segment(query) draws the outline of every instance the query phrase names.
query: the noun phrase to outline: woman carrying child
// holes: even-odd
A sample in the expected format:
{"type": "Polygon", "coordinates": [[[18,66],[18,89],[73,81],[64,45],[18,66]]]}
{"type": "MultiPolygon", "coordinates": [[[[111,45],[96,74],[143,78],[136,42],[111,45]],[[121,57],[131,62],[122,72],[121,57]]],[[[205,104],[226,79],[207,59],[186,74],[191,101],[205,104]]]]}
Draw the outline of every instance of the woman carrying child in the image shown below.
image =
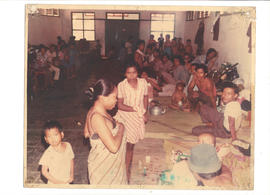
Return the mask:
{"type": "Polygon", "coordinates": [[[133,153],[134,147],[136,143],[140,140],[144,139],[145,126],[145,122],[147,121],[148,95],[148,88],[146,80],[142,78],[138,78],[138,74],[137,69],[135,65],[129,65],[126,69],[125,76],[127,77],[123,81],[118,84],[118,111],[117,115],[122,119],[127,133],[127,141],[126,162],[127,178],[129,183],[130,175],[130,171],[133,153]]]}
{"type": "Polygon", "coordinates": [[[88,92],[93,105],[90,109],[87,115],[85,124],[84,133],[85,138],[90,138],[91,148],[88,158],[88,168],[89,178],[90,184],[115,185],[127,184],[126,173],[125,159],[126,153],[126,137],[123,124],[116,121],[109,115],[107,111],[112,109],[115,107],[117,100],[117,89],[114,84],[106,79],[101,79],[96,82],[93,88],[90,88],[88,92]]]}

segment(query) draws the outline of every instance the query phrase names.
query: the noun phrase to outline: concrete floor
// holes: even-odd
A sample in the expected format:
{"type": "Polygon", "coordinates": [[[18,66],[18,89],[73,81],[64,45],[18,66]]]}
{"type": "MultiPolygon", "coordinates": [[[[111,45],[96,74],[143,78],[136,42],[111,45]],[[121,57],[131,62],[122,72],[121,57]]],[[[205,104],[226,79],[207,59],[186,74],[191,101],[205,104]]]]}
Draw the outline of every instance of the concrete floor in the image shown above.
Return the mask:
{"type": "MultiPolygon", "coordinates": [[[[54,89],[41,93],[32,100],[28,100],[27,113],[26,148],[27,157],[26,162],[25,182],[26,186],[32,186],[36,184],[44,184],[44,180],[41,176],[38,162],[42,154],[45,149],[41,142],[41,135],[42,127],[45,121],[51,119],[57,120],[63,125],[65,136],[64,140],[70,142],[73,148],[75,155],[75,172],[74,184],[88,184],[87,169],[87,159],[89,151],[89,146],[83,137],[83,129],[85,117],[88,110],[87,99],[83,93],[88,86],[92,84],[102,75],[110,78],[116,82],[122,80],[121,72],[116,61],[104,61],[93,64],[88,64],[86,68],[82,68],[78,77],[72,80],[66,80],[54,89]],[[82,124],[78,126],[78,121],[82,124]]],[[[158,185],[159,176],[162,171],[171,168],[169,157],[171,149],[181,149],[184,153],[188,153],[192,145],[196,144],[197,137],[191,135],[191,131],[192,127],[202,124],[199,115],[195,113],[189,113],[168,109],[164,115],[156,116],[149,116],[149,120],[146,126],[146,130],[145,139],[136,144],[133,159],[130,184],[142,188],[147,185],[158,185]],[[150,156],[150,162],[146,164],[146,156],[150,156]],[[146,169],[146,177],[144,174],[144,166],[146,169]]],[[[242,139],[250,141],[251,136],[247,121],[244,121],[241,129],[238,134],[242,139]]],[[[170,101],[169,97],[158,97],[157,99],[164,105],[168,105],[170,101]]],[[[229,142],[229,139],[221,139],[217,138],[217,143],[222,143],[229,142]]]]}

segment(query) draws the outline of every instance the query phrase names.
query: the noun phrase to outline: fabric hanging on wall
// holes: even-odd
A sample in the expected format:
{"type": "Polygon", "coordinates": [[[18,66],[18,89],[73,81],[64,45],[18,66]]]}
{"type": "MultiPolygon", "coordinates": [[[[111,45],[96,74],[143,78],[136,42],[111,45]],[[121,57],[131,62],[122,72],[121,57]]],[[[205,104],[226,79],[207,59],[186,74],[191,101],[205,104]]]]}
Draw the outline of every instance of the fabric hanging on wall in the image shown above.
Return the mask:
{"type": "Polygon", "coordinates": [[[220,16],[215,23],[213,29],[213,40],[218,41],[219,33],[220,18],[220,16]]]}
{"type": "Polygon", "coordinates": [[[248,46],[249,50],[248,52],[251,53],[252,51],[252,38],[251,25],[251,21],[247,31],[247,35],[249,38],[248,46]]]}
{"type": "Polygon", "coordinates": [[[204,35],[204,23],[202,20],[199,25],[198,31],[197,31],[195,39],[195,44],[199,45],[198,46],[197,52],[196,53],[197,55],[201,55],[204,41],[203,39],[204,35]]]}

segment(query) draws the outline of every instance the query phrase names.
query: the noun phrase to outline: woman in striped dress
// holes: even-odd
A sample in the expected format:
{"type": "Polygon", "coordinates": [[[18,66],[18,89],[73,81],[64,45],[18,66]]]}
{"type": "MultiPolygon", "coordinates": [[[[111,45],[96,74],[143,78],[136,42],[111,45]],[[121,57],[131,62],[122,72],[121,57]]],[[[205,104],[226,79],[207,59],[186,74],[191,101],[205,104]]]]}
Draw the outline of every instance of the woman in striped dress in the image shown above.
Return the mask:
{"type": "Polygon", "coordinates": [[[87,115],[85,125],[84,131],[84,135],[86,138],[90,138],[91,148],[88,158],[88,166],[89,180],[91,185],[116,185],[127,184],[127,179],[125,162],[126,152],[126,137],[123,124],[115,121],[106,111],[114,108],[117,100],[117,88],[112,83],[105,79],[100,79],[95,85],[92,89],[89,89],[89,94],[90,98],[94,104],[90,109],[87,115]]]}
{"type": "Polygon", "coordinates": [[[132,160],[134,145],[140,140],[144,138],[145,126],[147,119],[148,95],[148,88],[146,80],[142,78],[138,78],[137,70],[135,65],[127,66],[125,74],[126,78],[118,84],[118,111],[117,116],[122,120],[126,130],[127,134],[127,143],[126,158],[127,178],[129,183],[130,175],[130,171],[132,160]]]}

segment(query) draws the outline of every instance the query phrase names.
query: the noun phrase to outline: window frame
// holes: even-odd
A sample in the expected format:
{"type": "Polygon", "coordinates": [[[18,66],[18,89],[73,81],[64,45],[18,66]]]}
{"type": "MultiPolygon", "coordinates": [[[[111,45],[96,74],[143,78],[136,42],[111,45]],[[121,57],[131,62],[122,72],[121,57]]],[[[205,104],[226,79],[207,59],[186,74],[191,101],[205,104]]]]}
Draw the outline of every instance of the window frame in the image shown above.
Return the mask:
{"type": "Polygon", "coordinates": [[[39,13],[41,16],[56,17],[60,17],[60,9],[52,8],[48,9],[44,8],[38,8],[39,13]],[[51,11],[51,13],[47,12],[50,11],[51,11]],[[55,12],[56,10],[56,14],[55,12]]]}
{"type": "Polygon", "coordinates": [[[203,19],[208,18],[210,15],[210,11],[186,11],[186,21],[191,21],[203,19]]]}
{"type": "Polygon", "coordinates": [[[193,21],[195,17],[195,11],[186,11],[186,21],[193,21]]]}
{"type": "Polygon", "coordinates": [[[150,34],[152,34],[152,32],[157,32],[162,33],[165,37],[165,34],[163,33],[168,32],[173,32],[173,37],[171,37],[171,40],[174,36],[175,37],[176,21],[176,13],[150,13],[150,34]],[[151,27],[152,25],[152,21],[163,21],[161,22],[166,21],[173,21],[174,23],[174,27],[173,31],[166,30],[160,31],[153,31],[151,27]],[[152,15],[154,14],[161,14],[162,16],[162,20],[152,20],[152,15]],[[174,20],[164,20],[164,15],[174,15],[174,20]]]}
{"type": "Polygon", "coordinates": [[[197,11],[196,14],[196,19],[204,19],[209,17],[210,12],[208,11],[197,11]]]}
{"type": "Polygon", "coordinates": [[[106,12],[106,20],[116,20],[131,21],[140,21],[140,13],[138,12],[106,12]],[[137,14],[138,15],[138,19],[126,19],[124,18],[124,14],[137,14]],[[121,14],[122,18],[121,16],[121,19],[110,19],[108,18],[108,14],[121,14]]]}
{"type": "MultiPolygon", "coordinates": [[[[82,12],[78,11],[78,12],[76,10],[75,12],[71,12],[71,32],[72,36],[74,36],[73,33],[75,31],[82,31],[83,33],[83,38],[87,40],[87,41],[96,41],[96,19],[95,12],[90,12],[86,11],[82,12]],[[84,21],[87,20],[93,20],[94,24],[94,30],[85,30],[84,25],[84,21]],[[78,30],[74,29],[73,28],[73,20],[82,20],[83,29],[82,30],[76,29],[78,30]],[[89,31],[94,32],[94,40],[88,40],[85,38],[85,31],[89,31]],[[84,19],[84,15],[85,13],[89,13],[94,14],[94,18],[92,19],[84,19]],[[80,13],[82,14],[82,19],[73,19],[73,13],[80,13]]],[[[78,41],[77,39],[76,41],[78,41]]]]}

